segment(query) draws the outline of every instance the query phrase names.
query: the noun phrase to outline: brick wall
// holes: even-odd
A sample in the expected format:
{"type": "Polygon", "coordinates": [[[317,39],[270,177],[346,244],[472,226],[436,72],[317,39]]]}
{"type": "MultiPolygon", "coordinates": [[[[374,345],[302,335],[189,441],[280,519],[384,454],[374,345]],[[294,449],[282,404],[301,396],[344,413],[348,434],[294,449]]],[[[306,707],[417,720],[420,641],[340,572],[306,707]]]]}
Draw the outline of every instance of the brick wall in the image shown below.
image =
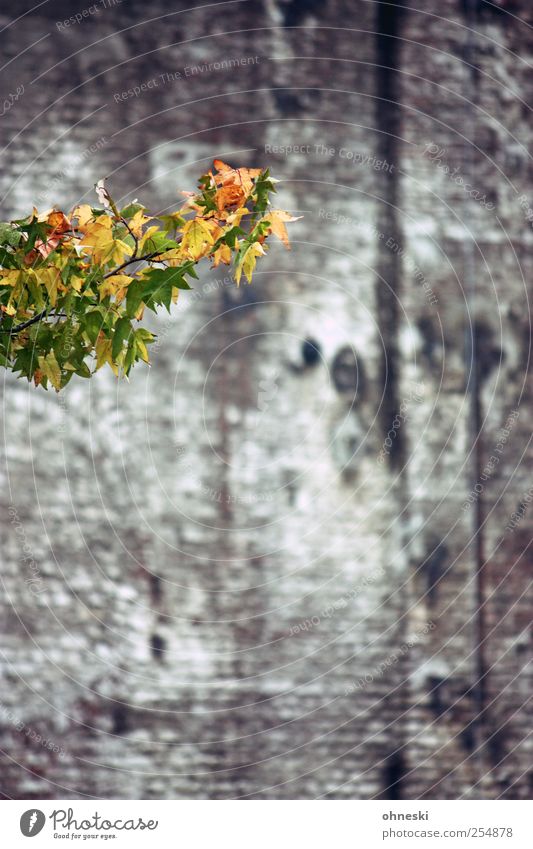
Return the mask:
{"type": "Polygon", "coordinates": [[[517,198],[532,193],[528,64],[533,45],[526,2],[477,5],[474,40],[461,2],[428,2],[419,13],[368,2],[248,2],[211,7],[122,2],[67,27],[71,3],[39,8],[11,26],[4,44],[3,88],[25,91],[3,118],[0,192],[3,217],[59,202],[70,207],[105,173],[116,196],[139,197],[158,208],[175,203],[177,189],[188,188],[214,155],[248,164],[267,163],[282,180],[279,205],[305,217],[294,227],[292,252],[274,247],[250,287],[234,288],[224,270],[207,273],[171,315],[153,319],[159,337],[151,368],[137,370],[128,385],[100,372],[91,383],[73,382],[58,398],[6,377],[3,387],[4,449],[1,491],[4,602],[0,710],[0,792],[13,798],[389,798],[528,797],[530,786],[531,597],[527,491],[530,486],[529,266],[532,232],[517,198]],[[194,71],[195,66],[240,59],[239,67],[194,71]],[[464,352],[474,338],[475,382],[464,352]],[[518,527],[504,530],[520,502],[518,527]],[[480,193],[468,197],[457,175],[480,193]],[[136,97],[127,90],[156,80],[136,97]]]}

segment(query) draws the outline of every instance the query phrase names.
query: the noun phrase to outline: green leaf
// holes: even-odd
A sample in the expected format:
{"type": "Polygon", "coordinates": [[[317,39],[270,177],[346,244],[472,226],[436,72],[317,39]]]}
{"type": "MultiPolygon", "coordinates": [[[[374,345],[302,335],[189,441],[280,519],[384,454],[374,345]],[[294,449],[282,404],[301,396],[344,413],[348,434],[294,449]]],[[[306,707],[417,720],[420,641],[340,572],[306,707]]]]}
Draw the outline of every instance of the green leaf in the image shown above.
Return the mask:
{"type": "Polygon", "coordinates": [[[173,288],[184,289],[191,289],[190,285],[185,281],[184,276],[185,272],[183,266],[178,268],[152,269],[144,275],[145,285],[143,292],[143,299],[151,309],[154,309],[155,305],[164,304],[169,311],[172,298],[172,292],[173,288]]]}
{"type": "Polygon", "coordinates": [[[160,253],[178,247],[178,245],[175,240],[170,240],[163,232],[155,232],[144,244],[143,251],[143,255],[146,253],[160,253]]]}
{"type": "Polygon", "coordinates": [[[42,311],[45,306],[45,302],[42,289],[39,283],[33,275],[29,274],[26,278],[26,284],[28,288],[34,304],[38,312],[42,311]]]}
{"type": "Polygon", "coordinates": [[[63,323],[56,325],[56,334],[53,343],[53,349],[57,360],[61,363],[69,358],[73,339],[73,327],[70,321],[67,320],[63,323]]]}
{"type": "Polygon", "coordinates": [[[124,372],[126,377],[135,361],[136,357],[136,348],[135,337],[133,334],[130,339],[127,351],[124,360],[124,372]]]}
{"type": "Polygon", "coordinates": [[[131,321],[127,318],[121,318],[116,323],[113,337],[112,348],[112,356],[115,361],[122,351],[124,342],[128,341],[128,340],[132,331],[131,321]]]}
{"type": "Polygon", "coordinates": [[[94,344],[96,341],[99,333],[102,329],[103,325],[103,318],[100,312],[94,311],[86,314],[84,318],[84,324],[85,330],[90,340],[94,344]]]}
{"type": "Polygon", "coordinates": [[[90,378],[91,374],[90,370],[85,362],[82,362],[79,367],[76,371],[76,374],[84,378],[90,378]]]}
{"type": "Polygon", "coordinates": [[[120,215],[124,218],[128,220],[134,216],[137,212],[145,210],[145,206],[137,202],[132,202],[125,207],[120,211],[120,215]]]}
{"type": "Polygon", "coordinates": [[[61,385],[60,387],[61,389],[65,387],[69,382],[71,379],[73,375],[72,371],[68,372],[65,372],[62,377],[61,381],[61,385]]]}
{"type": "Polygon", "coordinates": [[[128,287],[126,297],[126,313],[129,318],[134,318],[143,300],[143,292],[146,284],[144,279],[134,279],[128,287]]]}
{"type": "Polygon", "coordinates": [[[0,265],[5,268],[10,269],[19,268],[20,264],[17,260],[15,254],[11,253],[4,248],[0,248],[0,265]]]}
{"type": "Polygon", "coordinates": [[[141,328],[136,329],[135,335],[136,339],[140,339],[145,342],[150,343],[154,341],[154,334],[145,328],[141,328]]]}
{"type": "Polygon", "coordinates": [[[184,265],[177,268],[152,269],[144,274],[144,279],[148,282],[148,286],[145,286],[145,292],[153,293],[159,286],[170,285],[177,288],[190,291],[191,287],[184,278],[186,272],[184,265]]]}
{"type": "Polygon", "coordinates": [[[159,218],[162,222],[167,231],[173,231],[182,226],[186,223],[186,219],[177,213],[172,213],[168,215],[161,215],[159,218]]]}
{"type": "Polygon", "coordinates": [[[22,239],[22,232],[8,223],[0,222],[0,246],[9,246],[16,247],[22,239]]]}
{"type": "Polygon", "coordinates": [[[27,240],[24,244],[25,251],[29,253],[33,248],[38,237],[45,242],[48,229],[45,223],[39,223],[35,217],[25,226],[21,227],[27,234],[27,240]]]}
{"type": "Polygon", "coordinates": [[[21,376],[25,376],[31,379],[32,376],[38,365],[38,356],[36,348],[33,346],[30,348],[24,348],[16,352],[15,362],[13,366],[13,371],[21,373],[21,376]]]}
{"type": "Polygon", "coordinates": [[[218,242],[224,241],[232,250],[235,246],[236,241],[239,236],[245,235],[245,231],[241,227],[237,226],[233,226],[224,236],[219,239],[218,242]]]}

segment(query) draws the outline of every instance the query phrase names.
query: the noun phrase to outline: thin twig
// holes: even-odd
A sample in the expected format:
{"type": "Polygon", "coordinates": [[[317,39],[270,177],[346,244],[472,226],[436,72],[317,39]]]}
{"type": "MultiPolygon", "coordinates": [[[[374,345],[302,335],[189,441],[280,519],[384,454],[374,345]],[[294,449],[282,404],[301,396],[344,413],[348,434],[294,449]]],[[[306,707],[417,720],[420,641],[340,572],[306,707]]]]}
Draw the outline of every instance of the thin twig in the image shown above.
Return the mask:
{"type": "Polygon", "coordinates": [[[133,232],[125,218],[121,217],[121,220],[127,229],[134,241],[134,252],[132,256],[136,257],[138,253],[138,239],[133,232]]]}

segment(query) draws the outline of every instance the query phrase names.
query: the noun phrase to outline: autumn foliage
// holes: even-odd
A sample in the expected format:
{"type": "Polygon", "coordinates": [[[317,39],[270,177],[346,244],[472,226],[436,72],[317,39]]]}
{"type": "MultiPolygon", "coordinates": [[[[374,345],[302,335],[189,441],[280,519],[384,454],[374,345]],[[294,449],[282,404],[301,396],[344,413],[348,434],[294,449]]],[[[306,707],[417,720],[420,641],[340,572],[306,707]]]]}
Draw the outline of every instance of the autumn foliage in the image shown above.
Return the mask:
{"type": "Polygon", "coordinates": [[[0,224],[0,364],[37,384],[61,390],[75,374],[86,379],[107,363],[116,375],[127,376],[137,360],[149,361],[148,346],[156,339],[152,333],[139,325],[147,309],[155,312],[161,305],[170,311],[181,290],[191,289],[188,280],[197,279],[195,267],[201,259],[211,259],[213,267],[233,263],[237,284],[243,275],[250,283],[257,259],[266,253],[268,236],[273,233],[289,248],[285,223],[297,220],[285,211],[270,209],[269,195],[275,191],[274,180],[262,169],[233,168],[216,159],[212,170],[200,178],[198,193],[184,192],[186,200],[178,210],[152,216],[138,201],[119,210],[101,180],[96,187],[102,209],[80,204],[68,214],[56,209],[40,214],[36,209],[25,219],[0,224]]]}

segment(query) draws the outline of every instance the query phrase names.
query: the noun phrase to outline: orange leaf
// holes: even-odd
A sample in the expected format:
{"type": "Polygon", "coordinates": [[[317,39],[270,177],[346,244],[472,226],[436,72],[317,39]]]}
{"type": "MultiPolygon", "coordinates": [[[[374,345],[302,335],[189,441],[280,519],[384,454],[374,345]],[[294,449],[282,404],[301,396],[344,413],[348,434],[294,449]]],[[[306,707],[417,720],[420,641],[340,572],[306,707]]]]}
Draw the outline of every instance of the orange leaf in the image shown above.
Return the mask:
{"type": "Polygon", "coordinates": [[[219,159],[215,159],[213,165],[214,163],[214,166],[217,171],[222,172],[232,171],[233,169],[228,165],[221,160],[219,159]]]}
{"type": "Polygon", "coordinates": [[[62,234],[71,229],[71,223],[62,211],[52,211],[48,217],[47,222],[52,228],[55,234],[62,234]]]}
{"type": "Polygon", "coordinates": [[[216,192],[215,201],[218,211],[221,212],[231,206],[240,206],[244,199],[244,194],[241,186],[229,185],[221,188],[216,192]]]}
{"type": "Polygon", "coordinates": [[[270,225],[268,230],[279,238],[287,249],[290,248],[288,236],[285,223],[299,220],[303,216],[294,217],[282,210],[272,210],[264,216],[263,221],[268,221],[270,225]]]}
{"type": "Polygon", "coordinates": [[[241,187],[245,195],[248,195],[252,190],[254,186],[254,179],[262,173],[262,169],[252,169],[244,168],[234,169],[217,158],[214,162],[214,167],[218,173],[213,177],[217,186],[225,186],[232,185],[241,187]]]}

